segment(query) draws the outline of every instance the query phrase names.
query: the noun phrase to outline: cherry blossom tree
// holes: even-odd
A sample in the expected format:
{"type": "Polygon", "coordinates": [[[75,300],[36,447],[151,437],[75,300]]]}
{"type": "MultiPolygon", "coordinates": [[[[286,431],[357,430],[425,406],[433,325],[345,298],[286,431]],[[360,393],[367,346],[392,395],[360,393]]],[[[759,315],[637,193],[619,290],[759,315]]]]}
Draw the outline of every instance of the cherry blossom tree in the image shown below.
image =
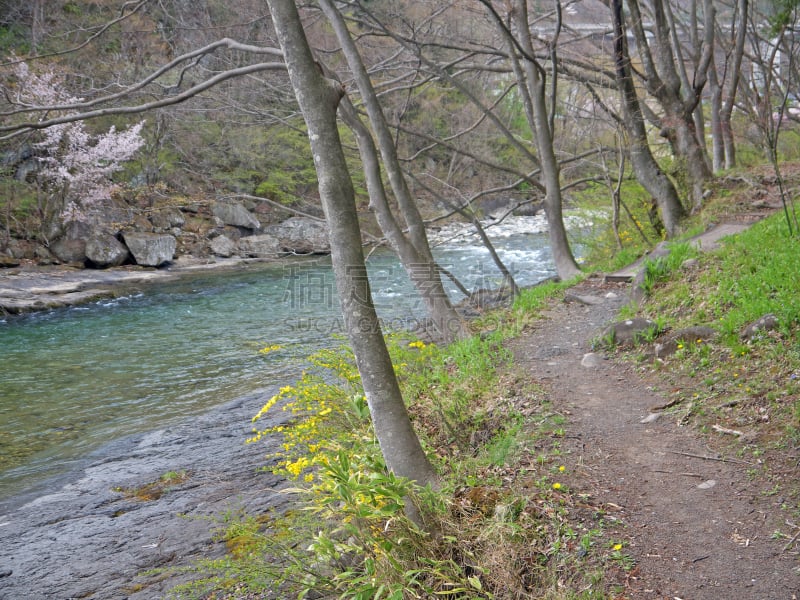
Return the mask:
{"type": "MultiPolygon", "coordinates": [[[[56,124],[45,129],[39,134],[40,139],[33,144],[40,167],[37,173],[37,181],[48,197],[54,201],[64,221],[84,220],[88,209],[109,198],[116,186],[110,177],[122,168],[124,162],[130,160],[144,143],[141,133],[145,121],[141,121],[123,131],[118,131],[114,125],[105,133],[93,134],[87,130],[84,120],[56,124]]],[[[33,72],[25,62],[16,64],[15,72],[18,81],[16,102],[23,105],[54,106],[75,104],[83,99],[72,96],[66,91],[57,73],[51,70],[40,74],[33,72]]]]}

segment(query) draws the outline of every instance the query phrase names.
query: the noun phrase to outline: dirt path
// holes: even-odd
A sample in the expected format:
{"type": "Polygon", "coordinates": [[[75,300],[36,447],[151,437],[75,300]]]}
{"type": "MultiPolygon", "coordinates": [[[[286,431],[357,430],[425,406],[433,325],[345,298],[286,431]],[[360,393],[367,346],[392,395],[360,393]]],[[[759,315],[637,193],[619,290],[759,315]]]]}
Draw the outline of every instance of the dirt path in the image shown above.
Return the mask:
{"type": "Polygon", "coordinates": [[[553,408],[567,417],[566,434],[562,446],[569,475],[564,481],[575,492],[587,493],[623,523],[618,535],[627,541],[625,550],[637,563],[627,577],[625,597],[632,599],[735,600],[796,600],[800,595],[800,577],[797,558],[783,550],[787,540],[770,538],[783,524],[779,497],[765,495],[765,484],[750,474],[744,461],[726,462],[711,459],[717,456],[691,428],[679,426],[668,414],[643,424],[651,408],[668,402],[630,364],[598,357],[598,365],[588,366],[583,357],[591,351],[591,342],[627,300],[628,285],[604,284],[600,278],[588,280],[569,292],[574,301],[557,302],[536,325],[513,343],[517,366],[550,391],[553,408]]]}

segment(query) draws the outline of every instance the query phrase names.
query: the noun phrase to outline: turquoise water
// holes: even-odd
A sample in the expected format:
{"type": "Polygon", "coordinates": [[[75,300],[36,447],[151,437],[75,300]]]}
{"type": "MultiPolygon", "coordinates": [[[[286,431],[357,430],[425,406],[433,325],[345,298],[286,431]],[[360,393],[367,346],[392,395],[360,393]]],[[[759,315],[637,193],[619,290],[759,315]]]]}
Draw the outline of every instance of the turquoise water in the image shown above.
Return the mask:
{"type": "MultiPolygon", "coordinates": [[[[315,349],[335,342],[331,334],[342,333],[330,265],[325,259],[277,265],[259,265],[243,271],[188,276],[177,282],[150,286],[126,297],[0,321],[0,499],[18,493],[34,481],[59,473],[103,443],[128,434],[156,429],[253,391],[291,382],[304,366],[304,358],[315,349]],[[264,355],[257,352],[266,345],[281,345],[281,350],[264,355]]],[[[384,252],[370,256],[370,276],[378,312],[386,324],[395,328],[425,315],[396,259],[384,252]]],[[[542,236],[517,236],[503,240],[503,256],[514,269],[521,284],[532,284],[553,274],[542,236]]],[[[498,279],[482,248],[461,247],[440,251],[439,260],[457,272],[469,288],[490,287],[498,279]]]]}

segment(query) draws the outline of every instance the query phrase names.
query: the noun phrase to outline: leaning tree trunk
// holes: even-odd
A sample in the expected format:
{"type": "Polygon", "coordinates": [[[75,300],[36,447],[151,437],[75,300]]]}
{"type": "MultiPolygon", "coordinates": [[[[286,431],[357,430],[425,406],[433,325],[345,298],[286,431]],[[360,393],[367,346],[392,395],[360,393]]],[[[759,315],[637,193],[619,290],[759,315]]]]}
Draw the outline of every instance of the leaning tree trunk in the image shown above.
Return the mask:
{"type": "Polygon", "coordinates": [[[678,233],[680,221],[685,212],[672,181],[662,170],[651,153],[644,119],[633,79],[622,13],[622,0],[612,0],[611,7],[614,35],[615,79],[622,98],[622,107],[623,123],[629,139],[629,155],[636,178],[640,183],[656,201],[668,237],[672,237],[678,233]]]}
{"type": "Polygon", "coordinates": [[[437,266],[429,245],[425,225],[416,203],[409,189],[398,158],[395,142],[360,54],[340,13],[331,0],[320,0],[320,6],[332,25],[354,78],[368,115],[390,184],[408,233],[404,233],[387,200],[380,171],[375,144],[353,109],[347,112],[347,120],[357,135],[361,157],[370,164],[367,180],[371,202],[380,227],[424,302],[436,335],[441,341],[450,342],[467,336],[468,332],[465,324],[453,306],[443,286],[440,270],[437,266]]]}
{"type": "Polygon", "coordinates": [[[375,432],[388,468],[397,475],[412,479],[423,485],[436,482],[436,474],[425,454],[411,424],[385,343],[372,300],[363,253],[353,185],[347,166],[337,126],[336,111],[344,92],[340,85],[334,85],[320,74],[304,33],[294,0],[267,0],[278,38],[284,53],[290,80],[306,123],[318,179],[323,208],[329,225],[333,267],[347,334],[352,347],[368,403],[375,432]]]}

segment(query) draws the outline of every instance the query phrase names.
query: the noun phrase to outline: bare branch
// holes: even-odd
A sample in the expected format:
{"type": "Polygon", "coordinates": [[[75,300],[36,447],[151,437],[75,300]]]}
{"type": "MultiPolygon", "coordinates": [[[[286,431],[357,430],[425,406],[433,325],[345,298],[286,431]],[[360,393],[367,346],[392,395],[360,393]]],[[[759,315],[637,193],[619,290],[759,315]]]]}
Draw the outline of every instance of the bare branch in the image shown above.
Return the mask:
{"type": "Polygon", "coordinates": [[[15,60],[4,63],[0,63],[0,67],[12,66],[18,64],[32,60],[39,60],[73,53],[85,47],[105,32],[114,25],[126,19],[136,13],[141,8],[151,0],[141,0],[133,8],[127,15],[125,11],[128,6],[135,3],[133,1],[127,2],[121,7],[120,16],[103,25],[100,30],[93,34],[83,42],[75,47],[60,51],[15,60]]]}
{"type": "MultiPolygon", "coordinates": [[[[0,116],[10,116],[35,112],[44,112],[66,110],[77,110],[90,108],[99,104],[108,103],[123,97],[129,96],[133,93],[142,89],[183,62],[211,53],[217,49],[223,47],[232,50],[238,50],[258,54],[265,54],[281,58],[283,55],[281,50],[270,47],[261,47],[240,43],[227,37],[212,43],[176,58],[152,73],[138,83],[132,85],[117,93],[96,98],[89,101],[47,106],[38,106],[21,108],[11,111],[0,113],[0,116]]],[[[237,76],[247,73],[237,73],[230,76],[237,76]]]]}
{"type": "Polygon", "coordinates": [[[55,125],[111,115],[134,114],[181,103],[218,84],[228,79],[266,70],[285,70],[285,63],[259,63],[222,72],[180,94],[159,100],[138,105],[128,106],[112,107],[71,114],[35,122],[29,122],[12,125],[0,126],[0,133],[6,133],[9,135],[0,136],[0,141],[9,139],[19,134],[33,130],[42,129],[55,125]]]}

